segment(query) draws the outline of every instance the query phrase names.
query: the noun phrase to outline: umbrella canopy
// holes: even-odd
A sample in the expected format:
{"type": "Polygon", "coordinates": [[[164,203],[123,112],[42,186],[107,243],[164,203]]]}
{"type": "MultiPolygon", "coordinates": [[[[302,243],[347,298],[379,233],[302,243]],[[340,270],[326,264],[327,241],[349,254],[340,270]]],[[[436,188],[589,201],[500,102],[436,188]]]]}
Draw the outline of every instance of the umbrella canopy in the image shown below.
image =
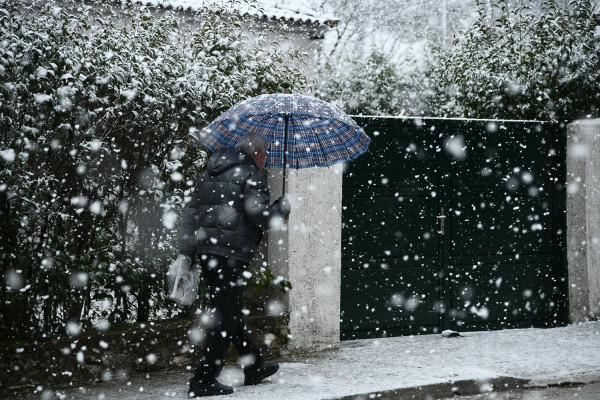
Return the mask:
{"type": "Polygon", "coordinates": [[[233,147],[241,137],[251,132],[259,133],[269,139],[268,156],[264,167],[285,167],[301,168],[327,166],[340,162],[350,161],[367,151],[370,140],[363,130],[352,119],[336,106],[313,97],[295,94],[269,94],[258,96],[241,102],[235,105],[201,131],[202,142],[211,152],[223,147],[233,147]]]}

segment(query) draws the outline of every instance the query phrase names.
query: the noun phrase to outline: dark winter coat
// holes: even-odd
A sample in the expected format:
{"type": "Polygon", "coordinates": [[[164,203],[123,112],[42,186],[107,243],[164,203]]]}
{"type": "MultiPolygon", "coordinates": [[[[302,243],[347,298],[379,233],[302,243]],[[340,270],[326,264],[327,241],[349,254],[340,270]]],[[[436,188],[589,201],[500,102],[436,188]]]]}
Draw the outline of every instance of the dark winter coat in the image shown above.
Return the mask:
{"type": "Polygon", "coordinates": [[[266,179],[260,171],[251,156],[240,150],[231,148],[219,149],[209,158],[207,168],[199,177],[190,201],[185,210],[179,232],[178,239],[180,253],[194,258],[195,254],[213,254],[245,262],[249,261],[261,239],[263,230],[267,228],[272,218],[285,218],[289,212],[280,200],[269,206],[270,197],[266,179]]]}

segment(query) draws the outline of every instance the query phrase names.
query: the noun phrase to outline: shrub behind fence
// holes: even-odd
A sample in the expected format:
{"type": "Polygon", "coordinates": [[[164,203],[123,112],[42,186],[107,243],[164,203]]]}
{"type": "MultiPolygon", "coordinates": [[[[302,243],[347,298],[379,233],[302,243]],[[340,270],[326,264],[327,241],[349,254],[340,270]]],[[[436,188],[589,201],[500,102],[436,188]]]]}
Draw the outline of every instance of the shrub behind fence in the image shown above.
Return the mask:
{"type": "Polygon", "coordinates": [[[192,23],[184,23],[177,13],[144,8],[115,6],[99,1],[86,8],[79,3],[34,1],[30,6],[16,0],[0,1],[0,258],[4,284],[0,289],[0,333],[4,338],[55,335],[66,330],[72,334],[91,326],[104,330],[113,324],[173,316],[180,311],[166,302],[164,272],[168,261],[177,254],[175,235],[179,216],[207,155],[198,142],[198,129],[237,101],[266,92],[280,91],[284,83],[299,87],[305,79],[285,61],[301,56],[266,45],[266,36],[256,32],[251,41],[244,33],[254,28],[234,13],[217,13],[204,9],[195,14],[192,23]]]}

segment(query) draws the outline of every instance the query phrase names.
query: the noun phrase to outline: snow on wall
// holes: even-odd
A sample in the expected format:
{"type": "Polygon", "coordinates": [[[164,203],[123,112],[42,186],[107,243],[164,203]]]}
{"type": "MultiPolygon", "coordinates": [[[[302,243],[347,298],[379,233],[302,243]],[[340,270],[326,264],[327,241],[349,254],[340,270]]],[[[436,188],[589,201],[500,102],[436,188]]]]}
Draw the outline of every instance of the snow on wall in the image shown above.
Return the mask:
{"type": "Polygon", "coordinates": [[[257,5],[251,5],[244,3],[232,3],[216,0],[129,0],[135,3],[146,5],[183,10],[197,11],[204,6],[215,9],[217,12],[221,9],[229,9],[237,12],[244,16],[248,15],[263,19],[277,20],[292,23],[305,23],[334,26],[339,22],[339,18],[334,17],[330,15],[322,15],[308,7],[292,1],[263,0],[257,1],[257,5]]]}

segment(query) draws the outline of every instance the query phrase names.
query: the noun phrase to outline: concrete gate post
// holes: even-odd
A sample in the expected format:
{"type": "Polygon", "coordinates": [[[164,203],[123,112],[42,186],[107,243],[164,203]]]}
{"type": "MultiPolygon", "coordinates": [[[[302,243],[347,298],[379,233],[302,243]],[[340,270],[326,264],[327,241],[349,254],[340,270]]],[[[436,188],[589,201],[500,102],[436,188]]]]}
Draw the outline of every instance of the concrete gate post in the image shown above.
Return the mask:
{"type": "MultiPolygon", "coordinates": [[[[269,265],[275,276],[280,275],[289,279],[293,288],[280,298],[284,311],[289,317],[289,339],[286,350],[295,353],[305,353],[338,348],[340,340],[341,248],[342,176],[342,164],[337,164],[327,168],[287,169],[286,192],[292,208],[287,230],[273,230],[269,233],[267,247],[269,265]]],[[[268,175],[272,201],[280,196],[282,187],[282,169],[271,169],[268,175]]]]}
{"type": "Polygon", "coordinates": [[[573,323],[600,318],[600,119],[576,121],[568,125],[567,132],[567,252],[569,276],[570,319],[573,323]]]}

